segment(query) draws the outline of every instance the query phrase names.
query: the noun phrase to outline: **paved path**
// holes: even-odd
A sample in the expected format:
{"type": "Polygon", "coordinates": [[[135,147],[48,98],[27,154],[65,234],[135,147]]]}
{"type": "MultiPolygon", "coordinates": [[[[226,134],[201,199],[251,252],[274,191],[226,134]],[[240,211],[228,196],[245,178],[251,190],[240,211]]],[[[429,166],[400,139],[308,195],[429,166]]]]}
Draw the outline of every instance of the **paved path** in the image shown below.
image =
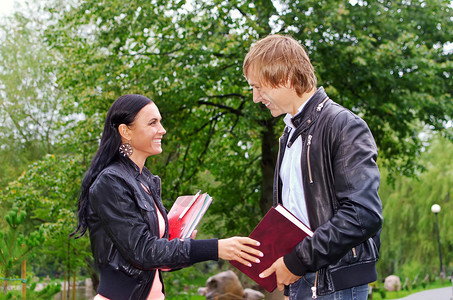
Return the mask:
{"type": "Polygon", "coordinates": [[[401,300],[453,300],[453,287],[446,287],[444,288],[443,288],[428,290],[412,294],[403,298],[398,299],[401,300]]]}

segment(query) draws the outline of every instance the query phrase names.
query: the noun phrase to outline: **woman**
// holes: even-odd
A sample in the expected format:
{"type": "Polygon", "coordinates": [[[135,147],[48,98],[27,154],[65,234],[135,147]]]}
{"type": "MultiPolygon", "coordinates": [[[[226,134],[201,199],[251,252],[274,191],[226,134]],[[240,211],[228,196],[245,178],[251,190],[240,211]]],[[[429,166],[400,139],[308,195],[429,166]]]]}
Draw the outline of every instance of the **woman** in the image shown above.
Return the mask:
{"type": "Polygon", "coordinates": [[[218,240],[214,239],[200,240],[188,239],[182,240],[178,239],[168,240],[168,222],[165,209],[161,200],[161,185],[160,178],[152,174],[145,166],[146,157],[162,153],[161,140],[166,132],[161,123],[161,115],[156,105],[147,97],[139,95],[124,95],[117,99],[110,108],[107,114],[100,145],[90,167],[83,180],[78,212],[79,223],[74,235],[82,236],[88,228],[94,259],[100,270],[100,282],[95,299],[110,299],[114,300],[131,299],[165,299],[161,273],[161,269],[175,269],[189,266],[195,263],[210,260],[236,260],[250,267],[250,261],[257,262],[262,253],[249,245],[259,245],[258,241],[245,237],[236,237],[218,240]]]}

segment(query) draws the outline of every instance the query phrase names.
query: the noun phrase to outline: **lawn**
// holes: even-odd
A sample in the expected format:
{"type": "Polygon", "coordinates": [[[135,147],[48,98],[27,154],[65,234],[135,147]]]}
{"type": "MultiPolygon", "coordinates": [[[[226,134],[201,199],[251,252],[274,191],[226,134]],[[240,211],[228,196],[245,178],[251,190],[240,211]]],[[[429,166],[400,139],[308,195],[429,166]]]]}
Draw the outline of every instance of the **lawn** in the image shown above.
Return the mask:
{"type": "Polygon", "coordinates": [[[383,287],[373,290],[372,298],[368,299],[377,300],[386,300],[397,299],[402,298],[415,293],[431,289],[446,287],[450,287],[453,285],[449,279],[445,279],[443,285],[440,280],[429,284],[425,286],[421,285],[415,288],[407,290],[403,290],[391,292],[385,291],[383,287]]]}

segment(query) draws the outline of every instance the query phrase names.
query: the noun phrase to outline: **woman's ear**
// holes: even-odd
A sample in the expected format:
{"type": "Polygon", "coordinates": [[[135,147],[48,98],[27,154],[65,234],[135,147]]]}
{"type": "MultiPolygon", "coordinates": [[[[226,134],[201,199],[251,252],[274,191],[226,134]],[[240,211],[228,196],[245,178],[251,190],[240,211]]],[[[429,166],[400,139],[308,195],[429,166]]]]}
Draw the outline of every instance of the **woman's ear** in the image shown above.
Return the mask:
{"type": "Polygon", "coordinates": [[[118,131],[122,138],[129,141],[130,139],[130,132],[128,126],[124,124],[120,124],[118,127],[118,131]]]}

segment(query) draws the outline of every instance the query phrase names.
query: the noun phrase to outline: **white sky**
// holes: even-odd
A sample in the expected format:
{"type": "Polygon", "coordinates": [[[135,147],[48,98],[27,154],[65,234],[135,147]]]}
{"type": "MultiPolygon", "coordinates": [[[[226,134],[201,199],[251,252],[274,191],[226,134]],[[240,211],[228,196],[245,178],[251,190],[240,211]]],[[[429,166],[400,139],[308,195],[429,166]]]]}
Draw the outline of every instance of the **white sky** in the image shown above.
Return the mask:
{"type": "Polygon", "coordinates": [[[0,17],[3,17],[12,13],[14,8],[16,4],[14,3],[25,2],[22,0],[0,0],[0,17]]]}

